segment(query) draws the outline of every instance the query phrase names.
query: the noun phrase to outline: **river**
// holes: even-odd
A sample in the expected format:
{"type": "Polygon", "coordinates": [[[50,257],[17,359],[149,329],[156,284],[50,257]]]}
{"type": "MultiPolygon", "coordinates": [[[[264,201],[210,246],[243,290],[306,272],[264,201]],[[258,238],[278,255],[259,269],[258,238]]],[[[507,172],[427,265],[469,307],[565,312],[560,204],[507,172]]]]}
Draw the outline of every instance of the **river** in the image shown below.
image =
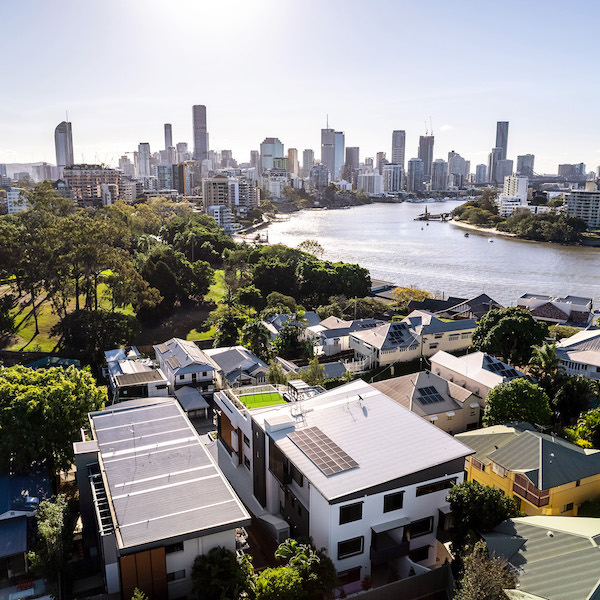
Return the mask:
{"type": "Polygon", "coordinates": [[[382,279],[404,286],[412,286],[439,294],[453,295],[467,298],[483,292],[504,305],[514,305],[518,297],[526,292],[556,295],[572,295],[593,297],[595,306],[600,306],[600,248],[565,246],[514,239],[471,231],[469,237],[464,236],[465,231],[449,222],[429,221],[429,225],[413,219],[427,207],[429,213],[450,212],[461,201],[447,201],[432,203],[371,204],[343,210],[307,210],[292,214],[289,221],[272,223],[269,227],[269,243],[280,243],[293,247],[308,239],[317,240],[324,249],[323,259],[357,263],[370,270],[372,278],[382,279]]]}

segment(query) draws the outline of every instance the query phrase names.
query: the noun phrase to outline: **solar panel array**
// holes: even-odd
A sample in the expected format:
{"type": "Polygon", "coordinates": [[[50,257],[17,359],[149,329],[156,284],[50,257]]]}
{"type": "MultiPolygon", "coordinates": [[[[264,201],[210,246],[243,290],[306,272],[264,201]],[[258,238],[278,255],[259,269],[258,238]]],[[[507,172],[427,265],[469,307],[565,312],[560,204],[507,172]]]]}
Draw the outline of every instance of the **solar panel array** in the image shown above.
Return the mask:
{"type": "Polygon", "coordinates": [[[317,427],[309,427],[288,434],[289,439],[317,466],[325,476],[329,476],[349,470],[359,466],[357,462],[353,459],[345,452],[317,427]]]}
{"type": "Polygon", "coordinates": [[[438,392],[435,387],[431,386],[420,388],[418,390],[420,396],[419,400],[424,404],[432,404],[442,402],[444,402],[444,398],[438,392]]]}
{"type": "Polygon", "coordinates": [[[404,328],[402,327],[392,325],[389,329],[387,339],[393,344],[401,344],[404,339],[404,328]]]}
{"type": "Polygon", "coordinates": [[[518,372],[513,368],[508,366],[500,362],[489,364],[488,368],[491,372],[495,373],[503,377],[511,378],[515,378],[519,377],[518,372]]]}

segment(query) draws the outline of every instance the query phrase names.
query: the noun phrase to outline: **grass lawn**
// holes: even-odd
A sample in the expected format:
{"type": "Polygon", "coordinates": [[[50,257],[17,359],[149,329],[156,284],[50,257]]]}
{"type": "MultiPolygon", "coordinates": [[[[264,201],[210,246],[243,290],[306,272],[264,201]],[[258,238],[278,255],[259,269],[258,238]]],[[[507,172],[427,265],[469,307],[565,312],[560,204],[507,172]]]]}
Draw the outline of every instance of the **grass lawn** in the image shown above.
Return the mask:
{"type": "Polygon", "coordinates": [[[212,284],[208,292],[205,297],[205,301],[209,302],[210,301],[217,303],[226,295],[226,286],[224,278],[224,270],[217,269],[215,272],[215,283],[212,284]]]}
{"type": "Polygon", "coordinates": [[[239,400],[247,407],[250,409],[255,408],[283,404],[286,402],[282,396],[282,395],[277,392],[268,392],[264,393],[239,395],[239,400]]]}
{"type": "Polygon", "coordinates": [[[192,329],[187,335],[186,339],[191,341],[200,340],[213,339],[216,334],[216,326],[212,326],[209,330],[203,332],[199,332],[195,329],[192,329]]]}

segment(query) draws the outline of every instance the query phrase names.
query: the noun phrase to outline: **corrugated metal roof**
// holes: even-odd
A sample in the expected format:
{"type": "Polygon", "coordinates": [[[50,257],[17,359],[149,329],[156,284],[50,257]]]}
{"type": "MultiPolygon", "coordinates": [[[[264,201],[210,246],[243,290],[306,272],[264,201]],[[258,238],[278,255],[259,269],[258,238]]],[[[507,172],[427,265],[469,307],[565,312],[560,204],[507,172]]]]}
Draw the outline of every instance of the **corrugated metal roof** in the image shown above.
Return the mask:
{"type": "Polygon", "coordinates": [[[219,527],[232,528],[248,523],[249,515],[216,465],[175,399],[156,399],[151,403],[149,399],[143,404],[126,402],[90,415],[98,444],[108,492],[116,515],[115,527],[121,550],[131,549],[165,539],[191,533],[202,533],[219,527]]]}
{"type": "Polygon", "coordinates": [[[124,374],[115,376],[115,380],[119,386],[126,386],[152,382],[155,381],[167,381],[159,370],[151,370],[124,374]]]}

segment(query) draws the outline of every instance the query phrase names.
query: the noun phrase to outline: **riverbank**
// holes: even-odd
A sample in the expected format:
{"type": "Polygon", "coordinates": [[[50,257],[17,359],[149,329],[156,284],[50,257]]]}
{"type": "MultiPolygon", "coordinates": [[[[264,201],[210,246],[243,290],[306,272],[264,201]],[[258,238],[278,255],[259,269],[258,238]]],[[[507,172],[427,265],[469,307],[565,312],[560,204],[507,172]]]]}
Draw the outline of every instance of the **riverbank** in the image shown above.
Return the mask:
{"type": "MultiPolygon", "coordinates": [[[[522,240],[523,239],[514,234],[500,231],[495,228],[487,228],[455,220],[449,221],[449,223],[458,227],[466,230],[470,230],[482,233],[487,234],[522,240]]],[[[536,241],[534,240],[524,240],[522,241],[536,241]]]]}

